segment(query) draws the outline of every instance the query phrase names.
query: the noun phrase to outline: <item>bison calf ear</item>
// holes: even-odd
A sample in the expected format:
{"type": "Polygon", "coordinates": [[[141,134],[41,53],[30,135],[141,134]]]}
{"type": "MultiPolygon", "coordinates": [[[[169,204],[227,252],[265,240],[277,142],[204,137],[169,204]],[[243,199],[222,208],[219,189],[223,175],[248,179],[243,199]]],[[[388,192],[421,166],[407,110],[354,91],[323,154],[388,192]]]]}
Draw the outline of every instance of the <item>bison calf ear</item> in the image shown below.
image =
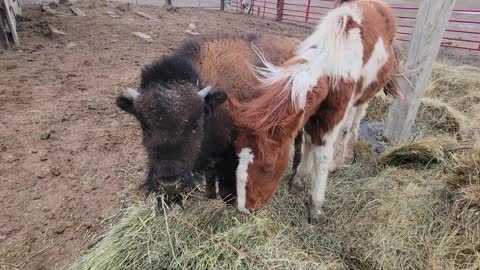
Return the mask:
{"type": "Polygon", "coordinates": [[[225,92],[221,91],[217,91],[207,95],[205,98],[205,113],[207,114],[213,112],[214,110],[225,102],[227,98],[227,94],[225,92]]]}
{"type": "Polygon", "coordinates": [[[128,113],[133,114],[134,114],[135,109],[134,108],[133,100],[132,99],[125,96],[119,96],[116,101],[116,105],[121,109],[128,113]]]}

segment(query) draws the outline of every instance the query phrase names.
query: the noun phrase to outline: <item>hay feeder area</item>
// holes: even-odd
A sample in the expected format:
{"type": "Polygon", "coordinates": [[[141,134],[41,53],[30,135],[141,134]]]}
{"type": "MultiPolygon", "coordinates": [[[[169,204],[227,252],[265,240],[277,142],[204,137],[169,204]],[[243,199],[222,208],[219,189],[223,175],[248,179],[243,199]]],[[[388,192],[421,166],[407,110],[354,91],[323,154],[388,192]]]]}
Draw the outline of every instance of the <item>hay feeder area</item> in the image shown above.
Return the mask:
{"type": "MultiPolygon", "coordinates": [[[[151,7],[105,1],[63,1],[49,5],[46,11],[28,7],[18,19],[19,46],[9,51],[0,52],[0,215],[0,270],[62,269],[79,270],[153,269],[457,269],[480,270],[480,106],[480,68],[461,64],[463,55],[451,50],[440,59],[447,57],[460,65],[436,64],[415,125],[415,139],[394,146],[386,141],[384,153],[375,153],[366,141],[356,141],[354,163],[340,168],[330,175],[326,201],[324,207],[326,218],[321,225],[308,224],[309,185],[298,195],[289,194],[285,178],[271,201],[253,214],[244,214],[219,200],[206,200],[202,186],[183,197],[182,206],[167,206],[159,194],[160,206],[153,203],[157,198],[145,198],[139,187],[144,179],[146,157],[141,145],[141,130],[134,118],[122,112],[115,106],[115,98],[129,87],[137,87],[142,66],[177,47],[181,40],[194,35],[217,31],[240,32],[267,32],[288,37],[304,38],[312,31],[309,27],[266,20],[244,15],[201,9],[151,7]]],[[[371,101],[366,120],[381,122],[391,101],[379,94],[371,101]]]]}

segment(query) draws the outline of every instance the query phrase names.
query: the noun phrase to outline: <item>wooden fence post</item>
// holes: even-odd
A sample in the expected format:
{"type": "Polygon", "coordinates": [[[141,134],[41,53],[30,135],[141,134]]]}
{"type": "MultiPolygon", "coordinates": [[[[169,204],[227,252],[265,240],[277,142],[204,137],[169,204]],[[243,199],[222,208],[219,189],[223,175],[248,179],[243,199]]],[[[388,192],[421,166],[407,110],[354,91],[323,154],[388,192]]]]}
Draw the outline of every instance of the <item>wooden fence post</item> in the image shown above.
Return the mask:
{"type": "Polygon", "coordinates": [[[225,0],[220,0],[220,10],[223,11],[225,10],[225,0]]]}
{"type": "Polygon", "coordinates": [[[6,29],[3,24],[3,22],[0,18],[0,49],[9,49],[10,46],[7,31],[6,33],[6,29]]]}
{"type": "Polygon", "coordinates": [[[282,21],[284,8],[284,0],[277,0],[277,19],[278,21],[282,21]]]}
{"type": "Polygon", "coordinates": [[[14,46],[19,44],[19,40],[17,32],[15,15],[14,15],[11,10],[12,8],[8,1],[2,0],[0,0],[3,4],[4,9],[3,9],[6,20],[4,23],[8,24],[9,30],[10,28],[10,33],[6,33],[6,27],[7,25],[3,25],[4,29],[3,30],[4,34],[6,34],[7,40],[11,35],[11,40],[9,41],[13,41],[14,46]]]}
{"type": "Polygon", "coordinates": [[[442,40],[442,36],[447,25],[454,7],[456,0],[423,0],[419,8],[415,25],[408,48],[407,58],[405,62],[405,77],[401,79],[400,85],[404,98],[403,100],[395,100],[389,109],[386,120],[384,134],[389,140],[403,140],[409,137],[419,108],[421,103],[421,99],[427,87],[430,76],[433,68],[433,64],[438,54],[442,40]]]}

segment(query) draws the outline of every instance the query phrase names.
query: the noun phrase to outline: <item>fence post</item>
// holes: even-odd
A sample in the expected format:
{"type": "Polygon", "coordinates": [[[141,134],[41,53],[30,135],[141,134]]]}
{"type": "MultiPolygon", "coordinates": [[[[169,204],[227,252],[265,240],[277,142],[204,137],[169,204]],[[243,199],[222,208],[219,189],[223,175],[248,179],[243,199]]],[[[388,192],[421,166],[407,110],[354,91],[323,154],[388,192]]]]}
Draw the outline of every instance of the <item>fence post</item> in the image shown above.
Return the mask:
{"type": "Polygon", "coordinates": [[[282,21],[284,8],[284,0],[277,0],[277,19],[278,21],[282,21]]]}
{"type": "Polygon", "coordinates": [[[6,30],[3,24],[2,20],[0,20],[0,49],[9,49],[10,45],[9,44],[9,40],[7,35],[6,30]]]}
{"type": "MultiPolygon", "coordinates": [[[[8,1],[2,0],[0,0],[3,4],[4,9],[3,9],[5,17],[6,17],[6,22],[3,23],[5,23],[9,26],[10,32],[11,37],[14,45],[18,45],[19,44],[19,40],[17,32],[16,22],[15,15],[12,13],[11,8],[12,8],[8,1]]],[[[3,25],[4,29],[3,33],[4,31],[8,40],[8,33],[6,33],[6,25],[3,25]]]]}
{"type": "Polygon", "coordinates": [[[308,0],[306,10],[305,22],[308,22],[310,10],[311,2],[311,0],[308,0]]]}
{"type": "Polygon", "coordinates": [[[225,0],[220,0],[220,10],[223,11],[225,10],[225,0]]]}
{"type": "Polygon", "coordinates": [[[407,74],[401,79],[400,85],[404,100],[395,100],[390,107],[386,117],[384,136],[391,140],[401,140],[406,139],[410,136],[411,130],[414,124],[416,115],[420,106],[422,97],[427,87],[430,76],[433,68],[433,64],[439,52],[443,34],[448,22],[455,4],[456,0],[423,0],[419,8],[415,25],[408,48],[407,58],[405,64],[407,74]]]}

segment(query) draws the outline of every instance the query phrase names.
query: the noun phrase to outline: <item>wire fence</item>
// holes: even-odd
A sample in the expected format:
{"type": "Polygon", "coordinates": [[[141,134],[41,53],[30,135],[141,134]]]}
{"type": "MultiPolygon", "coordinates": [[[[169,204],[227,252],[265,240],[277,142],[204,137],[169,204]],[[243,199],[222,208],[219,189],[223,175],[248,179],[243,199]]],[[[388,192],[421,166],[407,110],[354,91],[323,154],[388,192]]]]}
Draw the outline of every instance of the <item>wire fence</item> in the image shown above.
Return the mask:
{"type": "MultiPolygon", "coordinates": [[[[249,13],[259,17],[274,19],[280,21],[308,24],[318,24],[323,16],[324,16],[333,8],[334,0],[253,0],[247,1],[235,0],[227,0],[226,4],[226,8],[232,12],[245,13],[249,13]]],[[[442,46],[460,49],[480,52],[480,9],[469,9],[459,8],[454,10],[448,24],[443,37],[442,46]]],[[[398,24],[397,39],[405,42],[409,42],[412,34],[416,19],[416,15],[418,11],[418,5],[413,6],[403,5],[392,5],[398,19],[398,24]]]]}

